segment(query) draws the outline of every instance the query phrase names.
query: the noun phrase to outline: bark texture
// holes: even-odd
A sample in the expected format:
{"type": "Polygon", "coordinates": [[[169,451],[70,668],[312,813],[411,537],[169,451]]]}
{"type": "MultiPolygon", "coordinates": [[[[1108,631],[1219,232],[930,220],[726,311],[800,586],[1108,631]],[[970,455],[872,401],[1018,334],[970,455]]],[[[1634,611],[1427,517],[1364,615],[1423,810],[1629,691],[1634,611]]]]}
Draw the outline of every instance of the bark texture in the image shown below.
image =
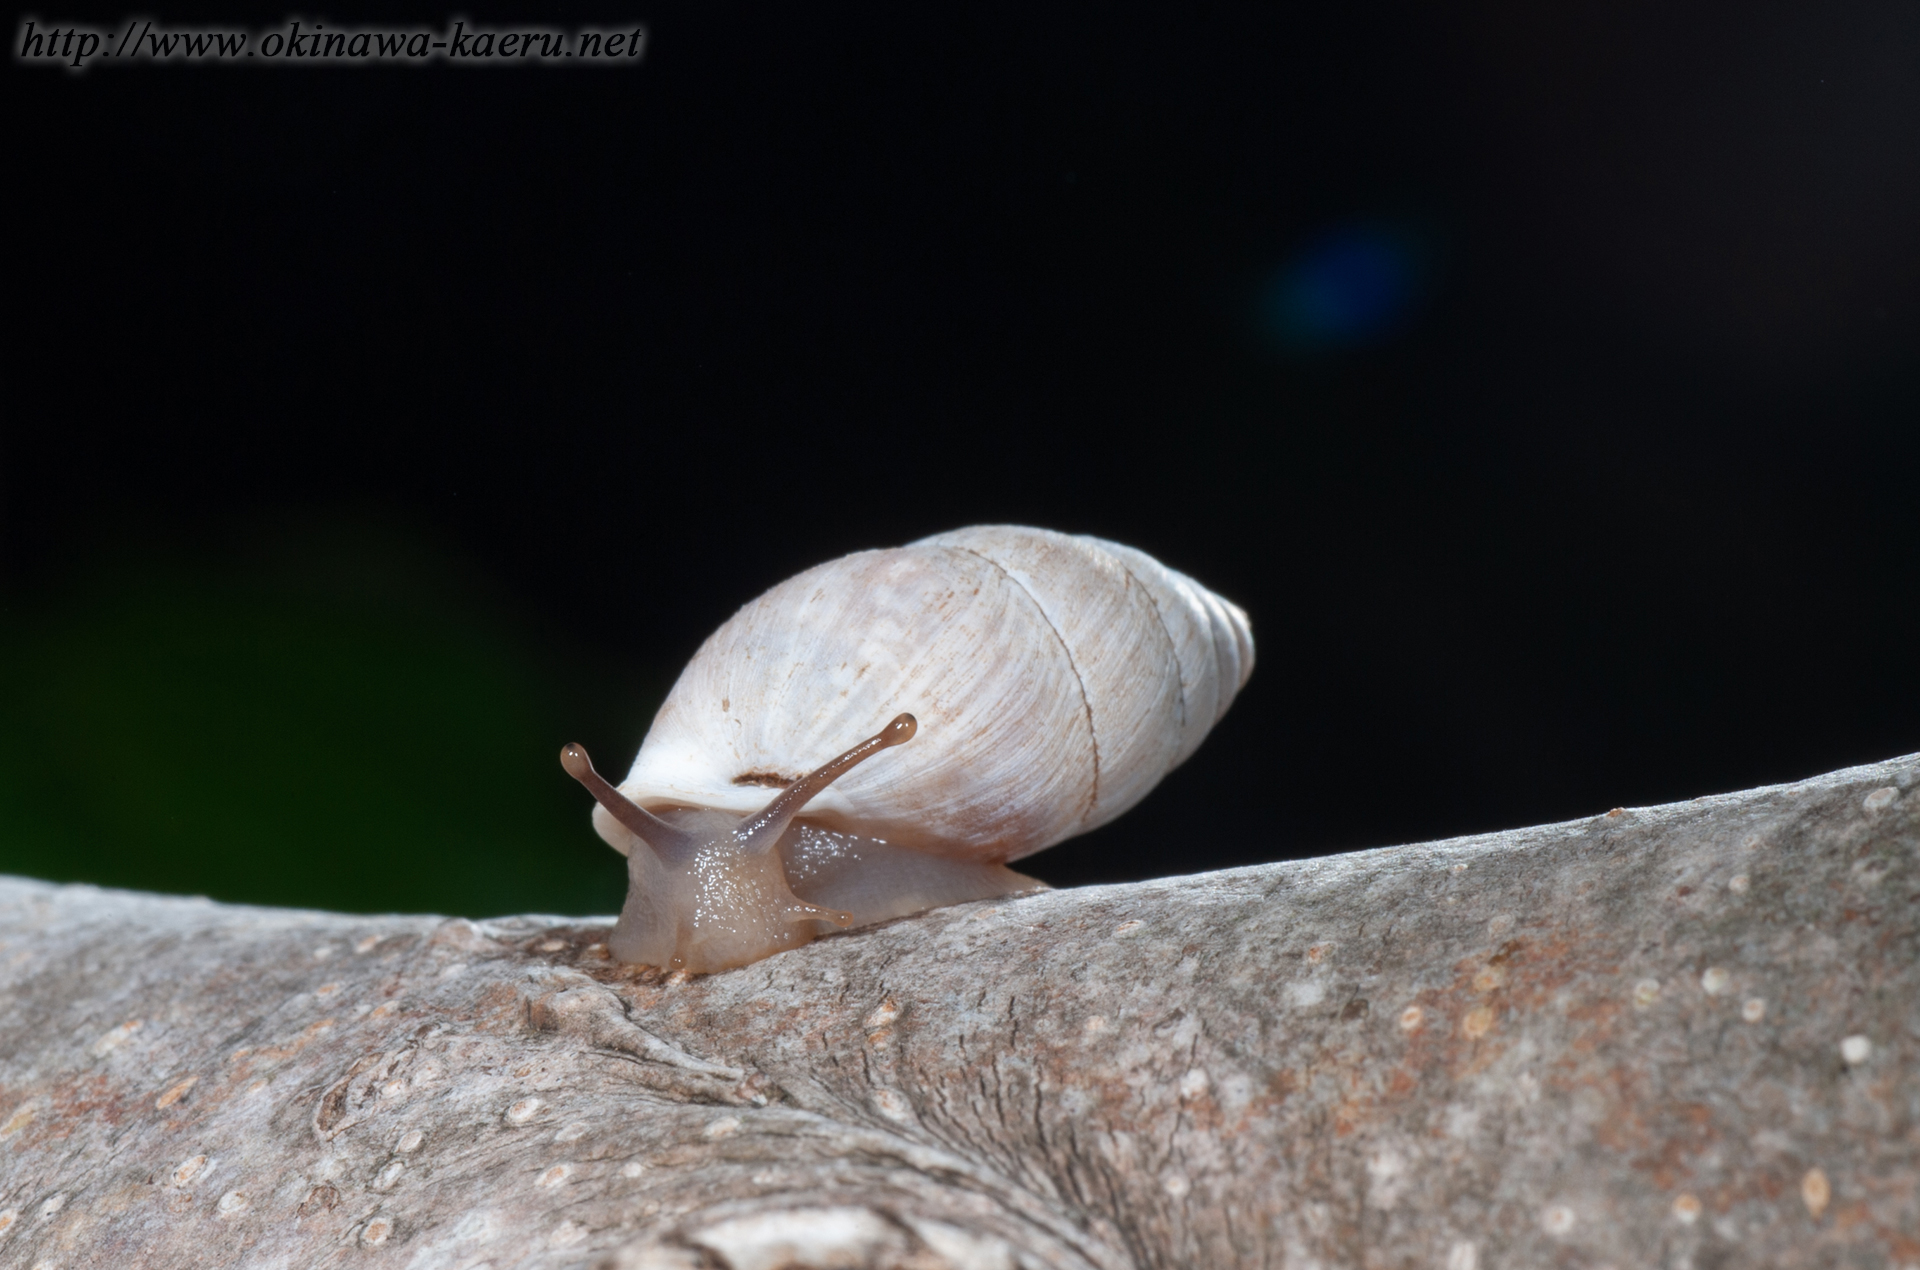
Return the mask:
{"type": "Polygon", "coordinates": [[[827,939],[738,971],[691,979],[623,970],[605,959],[605,924],[530,917],[484,922],[265,910],[14,880],[0,887],[0,1265],[30,1267],[603,1267],[611,1269],[1255,1267],[1916,1267],[1920,1254],[1920,754],[1786,786],[1441,843],[965,906],[827,939]]]}

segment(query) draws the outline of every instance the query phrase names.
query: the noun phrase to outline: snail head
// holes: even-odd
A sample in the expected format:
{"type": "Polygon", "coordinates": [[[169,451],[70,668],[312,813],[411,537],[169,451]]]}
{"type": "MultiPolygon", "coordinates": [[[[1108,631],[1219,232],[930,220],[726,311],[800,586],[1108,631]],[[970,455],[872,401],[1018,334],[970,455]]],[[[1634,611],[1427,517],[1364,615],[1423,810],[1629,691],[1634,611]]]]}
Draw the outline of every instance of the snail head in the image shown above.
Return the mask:
{"type": "Polygon", "coordinates": [[[776,846],[805,805],[839,777],[874,754],[910,740],[918,729],[914,716],[903,712],[877,733],[782,790],[761,811],[736,819],[720,812],[669,812],[672,822],[635,804],[598,773],[585,749],[575,742],[562,747],[561,764],[644,847],[629,854],[630,896],[610,945],[620,959],[712,970],[745,962],[812,937],[794,926],[818,921],[842,928],[852,925],[854,914],[809,903],[792,893],[776,846]]]}

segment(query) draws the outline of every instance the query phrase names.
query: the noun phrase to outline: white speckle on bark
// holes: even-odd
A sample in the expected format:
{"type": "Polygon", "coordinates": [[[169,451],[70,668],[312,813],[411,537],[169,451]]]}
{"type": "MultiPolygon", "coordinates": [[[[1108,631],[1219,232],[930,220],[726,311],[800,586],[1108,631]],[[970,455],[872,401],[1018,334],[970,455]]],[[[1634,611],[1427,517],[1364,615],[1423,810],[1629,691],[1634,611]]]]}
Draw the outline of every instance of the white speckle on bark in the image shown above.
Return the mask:
{"type": "Polygon", "coordinates": [[[1446,1132],[1448,1136],[1457,1140],[1467,1140],[1477,1133],[1481,1118],[1481,1112],[1477,1107],[1464,1104],[1452,1104],[1446,1108],[1445,1115],[1446,1132]]]}
{"type": "Polygon", "coordinates": [[[195,1074],[173,1084],[155,1099],[154,1106],[156,1110],[165,1110],[179,1101],[197,1084],[199,1077],[195,1074]]]}
{"type": "Polygon", "coordinates": [[[1686,1225],[1691,1225],[1698,1219],[1702,1210],[1701,1200],[1689,1193],[1684,1193],[1674,1199],[1671,1208],[1672,1213],[1677,1220],[1686,1225]]]}
{"type": "Polygon", "coordinates": [[[1709,996],[1719,995],[1727,990],[1731,982],[1731,974],[1723,968],[1713,966],[1704,972],[1701,979],[1702,990],[1709,996]]]}
{"type": "Polygon", "coordinates": [[[910,1100],[898,1091],[886,1088],[880,1088],[872,1092],[871,1101],[876,1111],[888,1120],[901,1124],[913,1123],[915,1117],[910,1100]]]}
{"type": "Polygon", "coordinates": [[[1895,786],[1886,786],[1881,788],[1874,790],[1865,797],[1862,803],[1863,808],[1870,813],[1880,811],[1890,805],[1898,797],[1899,791],[1895,786]]]}
{"type": "Polygon", "coordinates": [[[1759,998],[1748,998],[1742,1005],[1742,1018],[1749,1023],[1758,1023],[1765,1019],[1767,1005],[1764,1000],[1759,998]]]}
{"type": "Polygon", "coordinates": [[[1541,1222],[1543,1229],[1550,1235],[1557,1237],[1565,1236],[1572,1230],[1575,1223],[1575,1212],[1567,1205],[1554,1205],[1547,1208],[1542,1215],[1541,1222]]]}
{"type": "Polygon", "coordinates": [[[517,1126],[524,1125],[533,1119],[541,1110],[543,1103],[541,1099],[529,1097],[516,1101],[506,1110],[505,1119],[509,1124],[517,1126]]]}
{"type": "Polygon", "coordinates": [[[1475,1243],[1463,1240],[1454,1242],[1449,1251],[1446,1264],[1447,1270],[1477,1270],[1478,1263],[1477,1248],[1475,1243]]]}
{"type": "Polygon", "coordinates": [[[1728,887],[1731,892],[1737,895],[1743,895],[1747,893],[1750,887],[1749,875],[1745,873],[1739,873],[1732,876],[1728,882],[1728,887]]]}
{"type": "Polygon", "coordinates": [[[1659,980],[1649,978],[1638,981],[1633,987],[1632,994],[1634,1006],[1640,1009],[1647,1009],[1657,1002],[1661,993],[1661,986],[1659,980]]]}
{"type": "Polygon", "coordinates": [[[1801,1186],[1801,1196],[1808,1212],[1816,1221],[1821,1217],[1829,1203],[1831,1196],[1831,1188],[1826,1174],[1820,1167],[1814,1167],[1804,1174],[1801,1186]]]}
{"type": "Polygon", "coordinates": [[[1866,1035],[1849,1035],[1840,1042],[1840,1050],[1844,1061],[1852,1067],[1865,1063],[1871,1056],[1873,1048],[1871,1041],[1866,1035]]]}
{"type": "Polygon", "coordinates": [[[174,1186],[183,1188],[192,1184],[208,1165],[208,1157],[202,1153],[187,1158],[179,1163],[172,1172],[171,1179],[174,1186]]]}
{"type": "Polygon", "coordinates": [[[1410,1033],[1418,1030],[1422,1025],[1424,1017],[1424,1010],[1418,1005],[1411,1005],[1404,1009],[1399,1016],[1399,1025],[1402,1030],[1410,1033]]]}
{"type": "Polygon", "coordinates": [[[1369,1176],[1368,1205],[1383,1210],[1392,1210],[1399,1201],[1407,1165],[1405,1157],[1393,1146],[1385,1146],[1370,1154],[1365,1165],[1369,1176]]]}
{"type": "Polygon", "coordinates": [[[102,1035],[92,1044],[90,1051],[95,1058],[102,1058],[123,1044],[143,1026],[141,1019],[131,1019],[111,1029],[102,1035]]]}
{"type": "Polygon", "coordinates": [[[783,1267],[861,1267],[873,1264],[895,1238],[895,1228],[869,1209],[850,1207],[823,1207],[765,1213],[715,1223],[696,1232],[691,1240],[718,1255],[728,1270],[779,1270],[783,1267]]]}

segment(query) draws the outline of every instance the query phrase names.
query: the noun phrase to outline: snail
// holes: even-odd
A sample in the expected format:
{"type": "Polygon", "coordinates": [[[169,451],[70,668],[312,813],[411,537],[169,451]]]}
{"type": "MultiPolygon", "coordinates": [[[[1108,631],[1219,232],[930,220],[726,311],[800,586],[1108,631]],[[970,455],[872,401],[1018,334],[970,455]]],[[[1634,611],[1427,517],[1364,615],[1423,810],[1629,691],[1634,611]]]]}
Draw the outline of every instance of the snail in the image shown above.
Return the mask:
{"type": "Polygon", "coordinates": [[[629,860],[629,894],[607,947],[615,960],[704,973],[744,965],[827,933],[965,901],[1045,889],[1007,864],[1114,819],[1193,753],[1245,683],[1254,660],[1245,612],[1137,549],[1091,537],[1016,526],[978,526],[928,537],[899,548],[857,552],[804,571],[747,604],[704,642],[664,700],[624,782],[609,785],[577,743],[562,750],[562,765],[595,796],[594,828],[629,860]],[[868,738],[833,757],[849,738],[868,738]]]}

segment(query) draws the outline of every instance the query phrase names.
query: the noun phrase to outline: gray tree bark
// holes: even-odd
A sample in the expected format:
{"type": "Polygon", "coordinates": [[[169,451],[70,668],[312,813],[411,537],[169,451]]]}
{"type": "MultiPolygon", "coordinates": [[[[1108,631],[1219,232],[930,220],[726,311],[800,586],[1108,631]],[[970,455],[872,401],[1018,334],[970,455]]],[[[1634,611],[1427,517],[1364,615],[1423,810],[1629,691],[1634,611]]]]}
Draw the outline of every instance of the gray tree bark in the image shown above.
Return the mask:
{"type": "Polygon", "coordinates": [[[1791,785],[1446,842],[958,907],[822,941],[738,971],[695,979],[622,969],[605,958],[605,923],[525,917],[486,922],[265,910],[20,880],[0,881],[0,1264],[27,1267],[602,1267],[614,1270],[1074,1267],[1839,1267],[1920,1267],[1920,754],[1791,785]]]}

